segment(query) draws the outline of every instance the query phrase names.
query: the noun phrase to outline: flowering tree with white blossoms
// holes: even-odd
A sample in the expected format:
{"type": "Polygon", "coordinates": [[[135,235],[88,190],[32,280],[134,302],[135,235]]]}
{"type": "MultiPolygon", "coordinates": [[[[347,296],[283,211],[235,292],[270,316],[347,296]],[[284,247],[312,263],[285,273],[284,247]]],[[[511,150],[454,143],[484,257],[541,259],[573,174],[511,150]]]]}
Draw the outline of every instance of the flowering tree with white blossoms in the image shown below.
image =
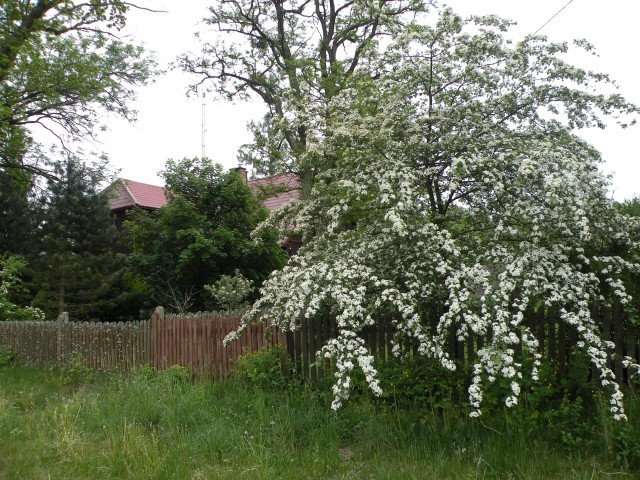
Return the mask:
{"type": "Polygon", "coordinates": [[[16,256],[0,257],[0,321],[35,320],[44,320],[45,316],[42,310],[30,306],[24,307],[17,305],[10,299],[11,295],[23,289],[20,273],[27,265],[26,261],[22,257],[16,256]]]}
{"type": "MultiPolygon", "coordinates": [[[[352,369],[361,368],[373,393],[381,393],[376,370],[360,332],[382,318],[392,319],[396,334],[396,347],[409,338],[420,354],[437,359],[447,369],[457,367],[447,352],[447,340],[452,331],[460,341],[472,334],[486,339],[475,360],[469,394],[473,417],[479,415],[485,383],[507,378],[506,406],[517,405],[523,376],[536,379],[542,357],[538,341],[523,321],[527,308],[555,308],[561,321],[577,332],[577,347],[584,350],[599,372],[601,384],[611,390],[611,411],[615,419],[625,419],[620,389],[607,362],[613,354],[613,344],[604,340],[590,312],[591,304],[617,302],[628,306],[630,299],[624,284],[625,274],[640,271],[639,264],[609,253],[616,250],[637,251],[637,221],[616,213],[607,197],[607,182],[598,171],[599,153],[572,133],[573,128],[604,124],[603,115],[610,115],[624,125],[625,116],[639,111],[617,94],[594,94],[592,89],[612,86],[608,77],[568,65],[561,58],[568,45],[547,43],[544,37],[528,37],[514,45],[501,36],[511,23],[494,17],[474,18],[467,22],[445,9],[434,26],[413,26],[398,37],[356,89],[348,89],[332,103],[336,119],[324,140],[308,147],[307,155],[332,159],[317,178],[310,198],[281,210],[267,221],[270,225],[293,226],[302,233],[305,245],[283,270],[274,272],[261,289],[261,297],[244,317],[244,326],[258,317],[285,330],[297,330],[307,319],[328,313],[335,317],[339,335],[325,344],[319,354],[336,361],[333,409],[338,409],[350,393],[352,369]],[[514,354],[519,346],[534,359],[532,368],[526,372],[514,354]],[[427,318],[435,312],[439,315],[434,329],[427,318]]],[[[631,358],[626,366],[639,370],[631,358]]]]}

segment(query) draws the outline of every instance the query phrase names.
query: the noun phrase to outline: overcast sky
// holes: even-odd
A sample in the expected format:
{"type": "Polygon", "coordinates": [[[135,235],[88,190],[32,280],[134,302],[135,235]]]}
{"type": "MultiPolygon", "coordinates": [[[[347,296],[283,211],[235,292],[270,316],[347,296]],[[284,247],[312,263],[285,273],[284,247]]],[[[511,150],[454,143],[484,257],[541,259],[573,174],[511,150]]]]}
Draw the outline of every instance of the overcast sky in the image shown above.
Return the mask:
{"type": "MultiPolygon", "coordinates": [[[[202,111],[200,98],[187,98],[186,93],[190,78],[181,72],[169,71],[153,84],[140,90],[134,107],[138,112],[138,122],[132,125],[118,119],[107,119],[109,130],[100,135],[101,142],[93,148],[107,153],[113,166],[120,169],[120,177],[156,184],[163,183],[157,175],[167,159],[200,156],[202,149],[202,111]]],[[[639,45],[637,29],[640,19],[640,0],[574,0],[539,32],[553,41],[569,41],[575,38],[585,38],[596,46],[600,57],[594,60],[580,56],[570,60],[577,64],[610,74],[619,83],[620,91],[629,101],[640,104],[638,52],[639,45]]],[[[165,68],[181,53],[200,49],[193,33],[200,31],[206,36],[206,27],[200,23],[212,0],[139,0],[137,4],[168,12],[160,13],[132,12],[126,32],[134,41],[143,43],[150,50],[154,50],[161,67],[165,68]]],[[[604,171],[612,174],[612,194],[618,201],[640,194],[640,168],[638,158],[640,150],[640,124],[623,130],[614,125],[604,131],[581,131],[581,135],[601,151],[605,160],[604,171]]],[[[263,111],[260,103],[226,103],[207,98],[205,110],[205,154],[229,168],[237,165],[236,152],[239,146],[251,139],[245,127],[249,120],[261,117],[263,111]]],[[[513,30],[514,39],[536,31],[570,0],[450,0],[439,4],[447,4],[460,14],[496,14],[519,23],[513,30]]]]}

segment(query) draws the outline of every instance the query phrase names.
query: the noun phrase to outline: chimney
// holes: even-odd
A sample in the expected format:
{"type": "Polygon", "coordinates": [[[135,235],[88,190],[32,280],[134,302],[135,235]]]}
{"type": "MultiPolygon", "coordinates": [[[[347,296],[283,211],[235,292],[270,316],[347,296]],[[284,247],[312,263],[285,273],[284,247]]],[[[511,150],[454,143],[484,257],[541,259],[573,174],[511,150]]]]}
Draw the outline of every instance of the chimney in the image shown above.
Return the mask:
{"type": "Polygon", "coordinates": [[[241,164],[237,167],[232,169],[233,170],[240,176],[244,184],[247,184],[247,176],[248,172],[246,168],[244,168],[241,164]]]}

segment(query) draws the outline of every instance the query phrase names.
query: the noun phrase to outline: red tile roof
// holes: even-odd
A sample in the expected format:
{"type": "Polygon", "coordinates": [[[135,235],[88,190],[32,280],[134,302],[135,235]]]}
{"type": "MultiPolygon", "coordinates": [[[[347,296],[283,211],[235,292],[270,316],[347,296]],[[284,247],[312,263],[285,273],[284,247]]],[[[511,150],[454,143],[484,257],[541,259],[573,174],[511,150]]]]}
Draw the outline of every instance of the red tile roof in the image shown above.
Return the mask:
{"type": "Polygon", "coordinates": [[[167,203],[167,199],[164,188],[160,186],[152,185],[125,179],[119,179],[110,187],[113,193],[110,195],[109,202],[112,211],[118,211],[136,207],[151,210],[158,209],[167,203]]]}
{"type": "Polygon", "coordinates": [[[277,191],[274,195],[268,197],[261,202],[268,210],[272,211],[280,208],[291,201],[300,199],[300,183],[296,174],[292,173],[284,173],[273,176],[250,180],[246,184],[251,187],[255,194],[259,194],[264,191],[267,195],[270,187],[279,187],[277,191]]]}
{"type": "MultiPolygon", "coordinates": [[[[111,187],[109,202],[112,211],[119,211],[137,207],[149,210],[157,209],[168,203],[164,187],[137,182],[125,179],[118,179],[111,187]]],[[[277,210],[289,202],[300,198],[300,185],[297,175],[290,173],[286,173],[267,177],[251,180],[246,183],[255,194],[265,193],[266,197],[261,203],[269,210],[277,210]],[[278,187],[275,194],[269,195],[270,187],[278,187]]]]}

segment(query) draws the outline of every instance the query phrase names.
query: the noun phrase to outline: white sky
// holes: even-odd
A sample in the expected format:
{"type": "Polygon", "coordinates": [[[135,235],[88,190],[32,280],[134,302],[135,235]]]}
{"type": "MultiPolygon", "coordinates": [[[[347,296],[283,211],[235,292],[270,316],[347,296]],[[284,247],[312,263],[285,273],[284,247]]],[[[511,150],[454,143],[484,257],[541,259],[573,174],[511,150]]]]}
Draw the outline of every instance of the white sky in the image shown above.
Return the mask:
{"type": "MultiPolygon", "coordinates": [[[[132,125],[119,119],[107,119],[108,131],[100,135],[100,142],[92,148],[107,153],[113,166],[120,169],[120,177],[149,183],[163,184],[157,175],[167,159],[199,156],[202,150],[201,133],[201,98],[186,98],[186,90],[191,78],[179,71],[169,71],[152,85],[141,89],[134,107],[138,112],[138,122],[132,125]]],[[[640,0],[573,0],[559,15],[540,31],[554,41],[570,41],[576,38],[585,38],[596,46],[599,56],[596,60],[580,57],[575,60],[568,58],[575,64],[610,74],[619,84],[620,92],[630,101],[640,105],[640,70],[637,51],[640,46],[637,27],[640,23],[640,0]]],[[[155,51],[160,66],[164,68],[184,51],[198,51],[199,43],[193,35],[200,30],[206,39],[205,26],[199,23],[207,13],[206,7],[214,0],[138,0],[136,4],[167,11],[167,13],[132,12],[126,32],[137,42],[143,42],[148,49],[155,51]]],[[[605,160],[603,171],[613,174],[612,191],[614,198],[620,200],[640,194],[640,124],[624,130],[614,125],[604,131],[584,131],[579,133],[602,152],[605,160]]],[[[205,154],[228,168],[237,166],[236,153],[239,146],[251,140],[245,125],[250,119],[262,117],[261,103],[228,103],[206,98],[205,154]]],[[[440,0],[440,4],[447,4],[460,14],[496,14],[519,23],[512,31],[516,38],[534,32],[564,6],[569,0],[440,0]]]]}

